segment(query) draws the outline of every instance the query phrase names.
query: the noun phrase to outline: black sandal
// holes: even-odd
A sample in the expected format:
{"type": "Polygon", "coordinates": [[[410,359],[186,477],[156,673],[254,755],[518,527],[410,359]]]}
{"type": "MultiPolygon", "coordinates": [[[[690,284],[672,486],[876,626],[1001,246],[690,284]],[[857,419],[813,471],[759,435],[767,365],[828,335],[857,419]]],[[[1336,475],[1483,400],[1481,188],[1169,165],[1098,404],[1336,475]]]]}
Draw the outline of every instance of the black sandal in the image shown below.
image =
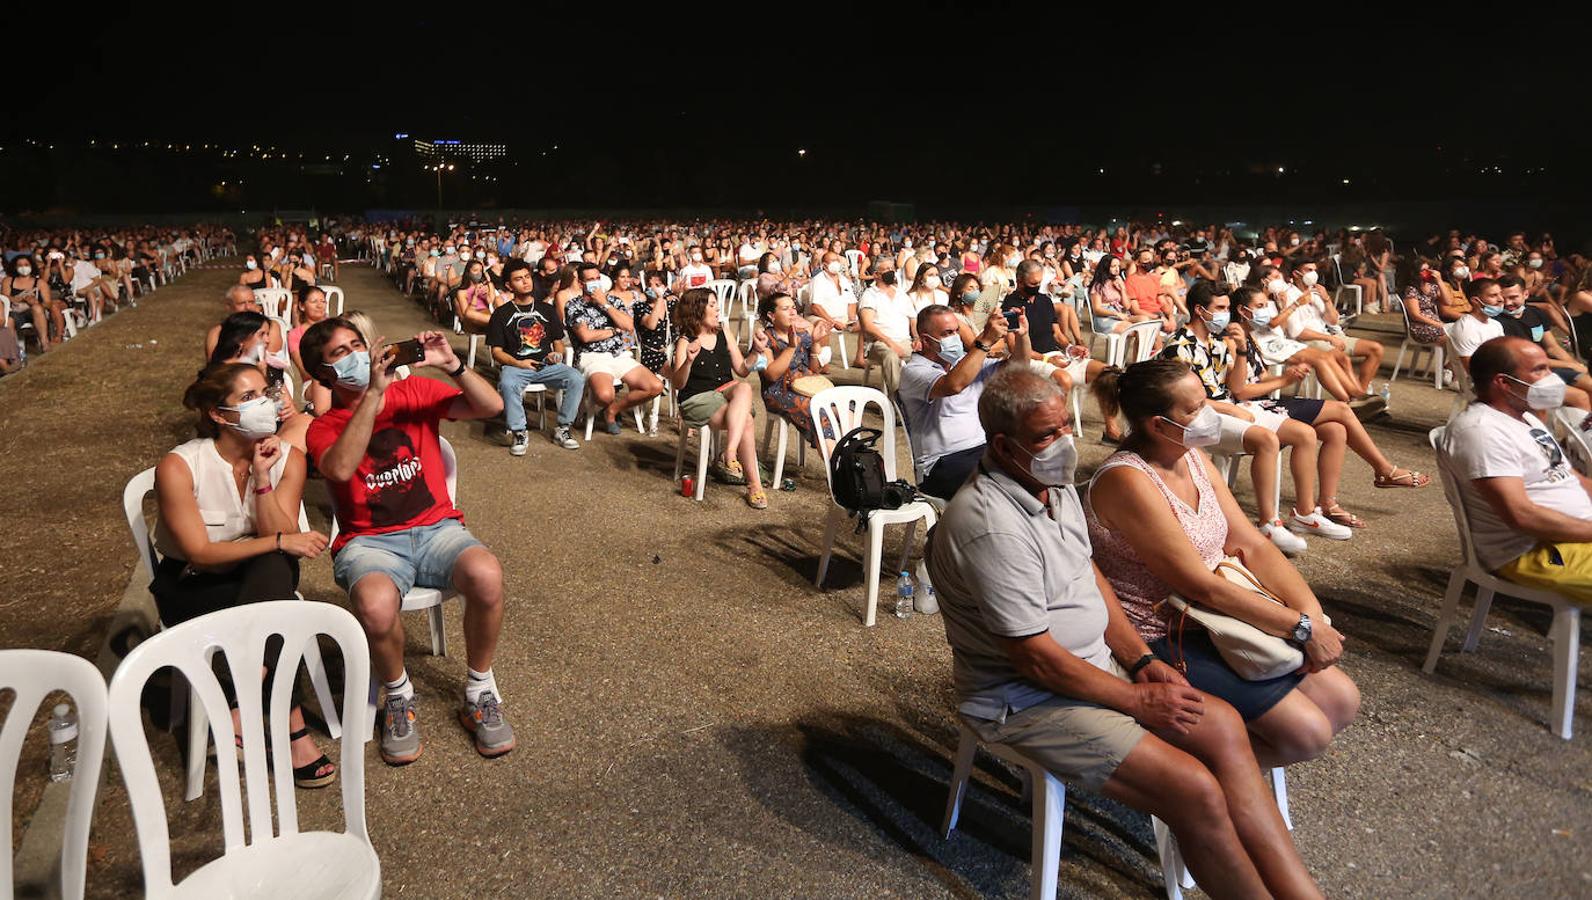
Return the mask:
{"type": "MultiPolygon", "coordinates": [[[[292,768],[295,786],[302,789],[316,789],[325,787],[333,783],[337,777],[337,771],[335,766],[324,753],[315,760],[305,765],[292,768]],[[316,774],[320,769],[331,765],[332,771],[323,775],[316,774]]],[[[289,737],[290,743],[309,735],[308,727],[292,732],[289,737]]]]}

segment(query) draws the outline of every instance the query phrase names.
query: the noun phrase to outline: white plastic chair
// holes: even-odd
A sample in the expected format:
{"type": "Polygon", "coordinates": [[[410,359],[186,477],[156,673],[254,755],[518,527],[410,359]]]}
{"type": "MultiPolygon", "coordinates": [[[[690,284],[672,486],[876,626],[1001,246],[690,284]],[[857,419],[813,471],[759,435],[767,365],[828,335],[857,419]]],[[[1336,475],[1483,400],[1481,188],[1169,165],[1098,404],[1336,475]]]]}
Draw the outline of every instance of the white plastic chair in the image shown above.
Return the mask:
{"type": "Polygon", "coordinates": [[[1135,345],[1134,362],[1141,362],[1147,360],[1153,355],[1156,339],[1160,331],[1162,323],[1159,318],[1137,323],[1120,332],[1105,335],[1107,341],[1106,364],[1121,367],[1128,365],[1126,350],[1130,337],[1135,345]]]}
{"type": "Polygon", "coordinates": [[[704,497],[707,472],[717,441],[717,435],[707,423],[698,427],[688,426],[682,416],[677,418],[677,428],[679,435],[672,484],[676,486],[680,484],[690,432],[697,432],[698,444],[697,469],[694,484],[694,501],[701,502],[704,497]]]}
{"type": "MultiPolygon", "coordinates": [[[[160,562],[143,509],[144,498],[155,489],[155,467],[150,467],[130,479],[123,492],[124,515],[134,543],[137,560],[133,576],[145,585],[151,581],[160,562]]],[[[193,696],[174,681],[172,687],[170,720],[173,725],[187,710],[187,788],[186,799],[191,801],[202,795],[206,740],[209,732],[204,710],[193,696]]],[[[340,737],[341,725],[318,644],[312,643],[303,648],[303,655],[328,733],[334,740],[340,737]]],[[[308,531],[307,514],[300,503],[299,528],[308,531]]],[[[165,623],[156,623],[164,630],[165,623]]]]}
{"type": "Polygon", "coordinates": [[[844,255],[847,261],[847,268],[848,272],[853,279],[857,278],[860,273],[860,260],[863,255],[860,250],[854,249],[848,249],[844,251],[844,255]]]}
{"type": "MultiPolygon", "coordinates": [[[[477,333],[470,333],[468,353],[466,364],[468,368],[473,370],[475,368],[478,346],[483,336],[477,333]]],[[[462,322],[456,314],[453,324],[453,328],[456,334],[465,334],[462,322]]]]}
{"type": "Polygon", "coordinates": [[[1363,311],[1363,288],[1359,285],[1345,279],[1341,265],[1341,254],[1335,252],[1330,257],[1337,285],[1333,297],[1333,303],[1341,309],[1341,295],[1347,292],[1352,292],[1354,300],[1354,316],[1360,316],[1363,311]]]}
{"type": "Polygon", "coordinates": [[[1575,468],[1584,475],[1592,471],[1592,441],[1580,425],[1566,417],[1566,408],[1562,407],[1554,411],[1555,418],[1560,426],[1564,439],[1563,448],[1575,468]]]}
{"type": "Polygon", "coordinates": [[[1445,497],[1452,510],[1461,549],[1461,560],[1450,576],[1431,644],[1423,666],[1424,673],[1433,674],[1450,627],[1456,619],[1458,603],[1467,585],[1475,584],[1477,602],[1460,652],[1473,652],[1479,640],[1494,595],[1498,593],[1546,606],[1554,613],[1549,635],[1552,648],[1554,673],[1551,700],[1550,730],[1565,741],[1572,738],[1580,633],[1580,606],[1556,592],[1517,585],[1494,576],[1480,565],[1475,553],[1466,510],[1454,475],[1450,470],[1441,446],[1447,426],[1431,429],[1429,440],[1438,456],[1437,462],[1445,497]]]}
{"type": "MultiPolygon", "coordinates": [[[[1040,764],[1002,744],[983,744],[970,726],[959,721],[959,740],[941,832],[942,838],[948,839],[957,824],[977,751],[981,745],[992,755],[1023,770],[1029,783],[1032,801],[1031,899],[1036,900],[1055,900],[1062,840],[1066,788],[1064,783],[1040,764]]],[[[1151,816],[1167,897],[1171,900],[1180,900],[1183,889],[1193,889],[1196,884],[1184,865],[1175,838],[1168,827],[1156,817],[1151,816]]],[[[1265,770],[1265,776],[1272,786],[1278,807],[1288,828],[1292,830],[1284,771],[1281,767],[1265,770]]]]}
{"type": "MultiPolygon", "coordinates": [[[[892,404],[881,391],[866,387],[842,386],[821,391],[811,400],[810,409],[816,434],[833,434],[833,439],[820,438],[819,445],[832,501],[834,499],[829,461],[834,445],[850,431],[862,424],[868,406],[876,406],[883,421],[878,449],[882,457],[887,481],[896,481],[895,417],[892,404]]],[[[904,568],[912,546],[919,520],[925,522],[925,533],[936,524],[937,517],[932,505],[923,501],[913,501],[896,510],[874,510],[868,516],[868,537],[864,575],[866,590],[865,625],[872,628],[876,621],[884,527],[894,524],[909,524],[898,572],[904,568]]],[[[825,530],[824,545],[814,585],[821,589],[829,564],[838,527],[848,512],[836,501],[830,510],[825,530]]]]}
{"type": "Polygon", "coordinates": [[[265,315],[280,322],[288,319],[288,306],[291,300],[289,292],[283,288],[264,288],[252,290],[265,315]]]}
{"type": "Polygon", "coordinates": [[[366,833],[362,745],[349,739],[372,729],[365,697],[369,687],[369,653],[363,631],[350,613],[332,604],[274,601],[235,607],[198,617],[152,636],[134,648],[115,673],[110,685],[110,732],[129,797],[143,864],[145,896],[150,898],[277,897],[375,898],[381,894],[380,863],[366,833]],[[153,672],[167,666],[176,668],[191,685],[207,716],[215,723],[224,854],[173,885],[166,808],[143,727],[140,695],[153,672]],[[312,645],[322,633],[337,642],[345,661],[344,709],[348,724],[339,757],[345,831],[299,832],[287,726],[291,677],[298,667],[298,649],[312,645]],[[283,651],[271,688],[271,750],[275,771],[268,772],[264,728],[264,685],[258,675],[268,637],[281,636],[283,651]],[[244,779],[241,784],[232,718],[210,661],[218,651],[226,658],[237,695],[242,734],[244,779]],[[244,830],[244,797],[247,801],[248,833],[244,830]]]}
{"type": "MultiPolygon", "coordinates": [[[[595,421],[598,417],[595,407],[595,395],[588,390],[585,394],[586,409],[583,414],[585,418],[585,440],[589,443],[592,439],[595,421]]],[[[642,434],[646,434],[645,422],[641,407],[637,406],[632,409],[636,423],[637,431],[642,434]]],[[[616,391],[624,386],[622,378],[613,377],[613,386],[616,391]]],[[[569,365],[573,365],[573,350],[569,351],[569,365]]]]}
{"type": "Polygon", "coordinates": [[[1401,304],[1405,333],[1396,360],[1394,369],[1389,379],[1389,383],[1396,381],[1404,360],[1406,351],[1412,348],[1414,352],[1410,360],[1411,366],[1410,373],[1415,371],[1423,352],[1428,354],[1428,369],[1434,380],[1434,388],[1441,390],[1444,370],[1445,344],[1426,344],[1413,340],[1410,334],[1410,323],[1409,304],[1401,304]]]}
{"type": "Polygon", "coordinates": [[[737,289],[737,302],[739,306],[744,328],[747,334],[747,349],[751,348],[755,331],[752,326],[758,316],[756,312],[758,303],[756,292],[757,282],[754,278],[740,283],[737,289]]]}
{"type": "MultiPolygon", "coordinates": [[[[1245,450],[1234,454],[1212,453],[1211,459],[1218,472],[1228,484],[1230,490],[1235,490],[1240,467],[1238,463],[1244,458],[1252,455],[1245,450]]],[[[1273,487],[1272,508],[1281,516],[1280,497],[1283,472],[1281,456],[1283,445],[1279,445],[1275,467],[1277,472],[1277,478],[1273,487]]]]}
{"type": "MultiPolygon", "coordinates": [[[[789,433],[793,428],[788,419],[765,406],[765,424],[762,454],[766,459],[769,455],[769,446],[776,426],[778,430],[777,444],[772,459],[772,487],[777,490],[782,483],[787,451],[789,433]]],[[[805,439],[799,438],[797,442],[798,469],[805,467],[805,451],[807,444],[805,439]]]]}
{"type": "Polygon", "coordinates": [[[736,282],[728,279],[715,279],[708,282],[703,286],[713,291],[717,299],[722,319],[727,321],[733,311],[732,301],[736,287],[736,282]]]}
{"type": "MultiPolygon", "coordinates": [[[[445,589],[414,587],[402,597],[400,612],[427,611],[433,654],[441,657],[448,655],[442,605],[446,601],[458,595],[451,587],[445,589]]],[[[457,491],[457,458],[454,450],[447,439],[439,436],[445,476],[450,502],[456,505],[457,491]]],[[[340,531],[334,514],[329,541],[334,543],[340,531]]],[[[367,728],[365,734],[367,741],[371,733],[367,728]]]]}
{"type": "Polygon", "coordinates": [[[92,823],[107,732],[107,692],[104,678],[95,666],[79,656],[30,648],[0,651],[0,691],[13,690],[13,698],[0,730],[0,778],[4,779],[4,790],[0,792],[0,841],[6,852],[0,853],[0,896],[11,898],[13,890],[12,851],[13,787],[23,744],[37,709],[50,693],[63,690],[72,698],[78,725],[76,761],[69,793],[60,860],[60,896],[66,900],[80,900],[84,895],[88,837],[92,823]]]}
{"type": "Polygon", "coordinates": [[[329,286],[321,286],[326,298],[328,311],[334,316],[342,316],[344,311],[344,291],[341,287],[329,286]]]}

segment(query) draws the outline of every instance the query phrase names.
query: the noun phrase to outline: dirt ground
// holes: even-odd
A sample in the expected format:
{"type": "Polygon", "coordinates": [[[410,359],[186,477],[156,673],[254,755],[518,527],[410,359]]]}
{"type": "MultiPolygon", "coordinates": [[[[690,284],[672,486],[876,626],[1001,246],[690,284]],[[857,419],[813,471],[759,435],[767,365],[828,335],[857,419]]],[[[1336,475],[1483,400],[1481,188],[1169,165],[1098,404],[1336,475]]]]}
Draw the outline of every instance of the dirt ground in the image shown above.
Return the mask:
{"type": "MultiPolygon", "coordinates": [[[[861,626],[860,541],[844,530],[826,591],[812,586],[828,502],[821,469],[810,459],[794,493],[771,492],[769,511],[750,511],[735,489],[709,483],[703,504],[683,499],[670,481],[676,437],[666,420],[659,437],[602,435],[573,453],[535,435],[524,459],[508,456],[499,423],[445,426],[460,456],[460,504],[473,531],[502,558],[509,600],[496,671],[520,747],[502,760],[482,761],[451,715],[465,675],[458,605],[447,607],[449,657],[430,656],[423,617],[405,617],[426,755],[406,769],[389,769],[366,747],[367,818],[389,897],[584,896],[1025,896],[1028,884],[1029,820],[1014,773],[981,755],[959,830],[946,842],[937,835],[956,736],[947,644],[937,616],[861,626]]],[[[1441,491],[1373,491],[1368,466],[1350,457],[1342,501],[1372,523],[1349,543],[1316,542],[1297,562],[1350,642],[1345,666],[1364,690],[1363,714],[1322,759],[1288,770],[1296,843],[1329,896],[1585,896],[1592,891],[1592,756],[1586,734],[1564,743],[1545,730],[1551,674],[1542,612],[1500,599],[1477,652],[1460,656],[1455,634],[1433,678],[1419,671],[1457,545],[1441,491]]],[[[119,498],[126,481],[193,433],[179,396],[201,362],[202,337],[235,270],[199,269],[0,383],[0,483],[8,486],[0,528],[0,645],[98,655],[134,570],[119,498]]],[[[1161,887],[1147,818],[1079,790],[1069,791],[1061,879],[1062,896],[1153,896],[1161,887]]],[[[120,772],[111,764],[91,839],[90,896],[136,895],[142,875],[120,772]]],[[[182,802],[176,740],[150,728],[165,787],[178,875],[221,853],[214,767],[203,800],[182,802]]],[[[1442,421],[1452,396],[1402,378],[1394,388],[1394,421],[1372,431],[1394,461],[1432,471],[1424,430],[1442,421]]],[[[423,315],[366,267],[344,266],[342,286],[390,338],[424,327],[423,315]]],[[[298,792],[301,828],[342,828],[338,792],[298,792]]],[[[326,559],[305,566],[302,591],[310,601],[344,603],[326,559]]],[[[23,759],[16,819],[25,826],[42,782],[42,754],[23,759]]],[[[1091,402],[1081,452],[1085,472],[1106,455],[1091,402]]],[[[311,520],[324,528],[324,494],[310,492],[311,520]]]]}

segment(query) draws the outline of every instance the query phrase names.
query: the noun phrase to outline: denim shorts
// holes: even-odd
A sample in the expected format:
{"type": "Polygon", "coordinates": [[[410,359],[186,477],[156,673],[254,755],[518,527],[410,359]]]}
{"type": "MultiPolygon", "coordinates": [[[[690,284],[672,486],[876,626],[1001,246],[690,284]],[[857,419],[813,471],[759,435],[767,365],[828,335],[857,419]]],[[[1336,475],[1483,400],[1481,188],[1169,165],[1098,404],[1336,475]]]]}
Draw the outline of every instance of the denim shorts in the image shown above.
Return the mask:
{"type": "Polygon", "coordinates": [[[401,597],[416,587],[447,589],[452,586],[452,574],[458,557],[471,547],[483,546],[458,519],[446,519],[436,524],[376,535],[361,535],[350,540],[337,554],[334,561],[334,579],[347,592],[365,575],[380,573],[391,579],[401,597]]]}

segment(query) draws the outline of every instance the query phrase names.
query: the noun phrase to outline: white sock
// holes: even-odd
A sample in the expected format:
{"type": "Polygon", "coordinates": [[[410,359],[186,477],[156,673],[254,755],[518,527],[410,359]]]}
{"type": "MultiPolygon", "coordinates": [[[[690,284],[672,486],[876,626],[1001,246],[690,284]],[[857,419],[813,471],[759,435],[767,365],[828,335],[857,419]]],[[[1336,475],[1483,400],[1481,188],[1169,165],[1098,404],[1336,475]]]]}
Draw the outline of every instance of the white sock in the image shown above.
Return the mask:
{"type": "Polygon", "coordinates": [[[497,686],[491,668],[484,673],[469,669],[467,682],[465,688],[465,696],[468,703],[479,703],[480,695],[486,691],[491,691],[501,704],[503,698],[497,686]]]}
{"type": "Polygon", "coordinates": [[[406,668],[397,680],[384,683],[388,697],[398,696],[406,699],[413,699],[414,695],[413,684],[409,677],[406,668]]]}

